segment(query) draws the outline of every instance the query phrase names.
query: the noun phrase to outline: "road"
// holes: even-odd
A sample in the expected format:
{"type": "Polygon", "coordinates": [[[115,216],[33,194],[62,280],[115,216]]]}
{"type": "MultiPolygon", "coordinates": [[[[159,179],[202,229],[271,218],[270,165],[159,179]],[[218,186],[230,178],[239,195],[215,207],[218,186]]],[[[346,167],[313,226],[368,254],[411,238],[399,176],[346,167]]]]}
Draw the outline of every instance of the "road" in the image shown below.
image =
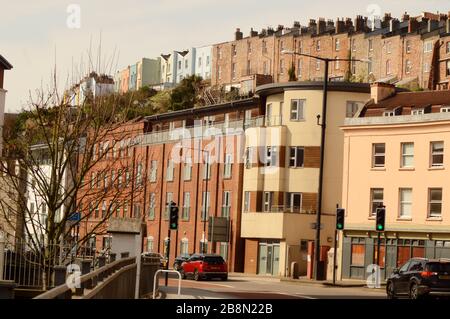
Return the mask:
{"type": "MultiPolygon", "coordinates": [[[[230,275],[228,281],[204,281],[182,280],[181,289],[182,298],[195,299],[337,299],[385,299],[386,295],[384,289],[371,289],[364,287],[338,287],[326,286],[315,283],[305,283],[281,281],[277,278],[236,276],[230,275]]],[[[178,280],[169,278],[169,287],[164,287],[164,280],[160,280],[160,290],[167,299],[176,298],[178,280]]]]}

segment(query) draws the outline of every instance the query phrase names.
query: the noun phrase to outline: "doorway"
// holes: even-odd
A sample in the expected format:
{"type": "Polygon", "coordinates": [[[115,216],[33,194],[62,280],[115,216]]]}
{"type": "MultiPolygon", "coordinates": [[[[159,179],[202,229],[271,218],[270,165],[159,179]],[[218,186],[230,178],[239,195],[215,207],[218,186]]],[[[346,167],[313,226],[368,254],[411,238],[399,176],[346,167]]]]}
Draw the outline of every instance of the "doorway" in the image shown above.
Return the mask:
{"type": "Polygon", "coordinates": [[[262,241],[259,243],[258,266],[258,274],[267,275],[272,275],[279,276],[279,258],[280,246],[279,242],[273,241],[262,241]]]}

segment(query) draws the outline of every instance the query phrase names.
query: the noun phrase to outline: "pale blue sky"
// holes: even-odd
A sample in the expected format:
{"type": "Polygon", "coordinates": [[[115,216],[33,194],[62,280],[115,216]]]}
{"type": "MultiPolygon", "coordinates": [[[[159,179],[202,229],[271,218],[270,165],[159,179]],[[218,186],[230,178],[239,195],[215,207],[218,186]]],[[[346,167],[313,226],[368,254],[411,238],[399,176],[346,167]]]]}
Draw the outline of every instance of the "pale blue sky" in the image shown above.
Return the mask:
{"type": "Polygon", "coordinates": [[[86,66],[86,56],[92,39],[94,56],[102,33],[102,59],[104,64],[113,57],[113,50],[117,47],[115,63],[110,63],[110,69],[114,71],[135,62],[141,57],[154,57],[164,52],[226,41],[232,39],[235,28],[240,27],[246,36],[252,26],[256,30],[270,26],[275,27],[279,24],[291,26],[294,21],[300,21],[303,26],[309,19],[321,17],[333,19],[340,17],[354,17],[358,14],[369,15],[368,9],[370,4],[376,4],[383,12],[390,12],[395,16],[400,16],[406,11],[412,15],[418,15],[423,11],[448,12],[450,8],[450,0],[328,0],[314,1],[292,0],[171,0],[107,0],[41,0],[37,1],[13,0],[0,0],[0,53],[12,63],[15,68],[6,74],[5,87],[8,91],[6,106],[8,111],[18,111],[28,99],[29,91],[48,83],[56,55],[56,63],[61,83],[65,84],[70,77],[72,65],[79,68],[82,54],[86,66]],[[81,29],[69,29],[66,25],[68,14],[66,10],[70,3],[80,4],[81,10],[81,29]]]}

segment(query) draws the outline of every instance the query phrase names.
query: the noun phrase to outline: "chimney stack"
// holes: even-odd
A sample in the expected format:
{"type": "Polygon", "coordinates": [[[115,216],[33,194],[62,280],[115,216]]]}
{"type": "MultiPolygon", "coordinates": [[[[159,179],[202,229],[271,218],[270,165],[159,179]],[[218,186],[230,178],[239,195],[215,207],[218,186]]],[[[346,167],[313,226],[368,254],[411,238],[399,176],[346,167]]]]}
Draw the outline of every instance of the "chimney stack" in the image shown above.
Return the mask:
{"type": "Polygon", "coordinates": [[[338,18],[336,22],[336,29],[335,33],[341,33],[345,31],[345,23],[342,18],[342,20],[341,20],[338,18]]]}
{"type": "Polygon", "coordinates": [[[449,34],[450,32],[450,18],[446,20],[446,33],[449,34]]]}
{"type": "Polygon", "coordinates": [[[355,24],[354,22],[355,28],[355,32],[362,32],[366,30],[367,22],[367,17],[364,17],[360,15],[358,15],[355,20],[355,24]]]}
{"type": "Polygon", "coordinates": [[[378,103],[383,100],[394,95],[395,95],[395,86],[391,84],[380,82],[376,82],[371,85],[371,97],[374,101],[374,103],[378,103]]]}
{"type": "Polygon", "coordinates": [[[410,15],[406,12],[405,12],[402,17],[402,22],[408,21],[410,19],[410,15]]]}
{"type": "Polygon", "coordinates": [[[250,33],[250,37],[253,37],[258,36],[258,32],[253,30],[253,28],[251,28],[250,33]]]}
{"type": "Polygon", "coordinates": [[[326,30],[326,22],[324,18],[319,18],[318,26],[317,30],[317,34],[319,35],[324,33],[326,30]]]}
{"type": "Polygon", "coordinates": [[[308,28],[311,33],[316,33],[317,25],[316,20],[314,19],[310,19],[309,21],[308,28]]]}
{"type": "Polygon", "coordinates": [[[351,18],[346,18],[345,23],[345,28],[347,32],[348,32],[352,31],[353,27],[353,23],[351,18]]]}
{"type": "Polygon", "coordinates": [[[410,18],[408,25],[408,33],[413,33],[417,31],[419,27],[419,23],[416,18],[410,18]]]}
{"type": "Polygon", "coordinates": [[[299,21],[294,21],[293,26],[293,28],[300,28],[301,26],[299,21]]]}
{"type": "Polygon", "coordinates": [[[330,19],[328,19],[327,22],[327,30],[330,30],[328,31],[334,30],[335,26],[334,25],[334,21],[330,19]]]}
{"type": "Polygon", "coordinates": [[[273,28],[272,27],[268,27],[267,32],[268,35],[270,36],[274,34],[275,32],[273,28]]]}
{"type": "Polygon", "coordinates": [[[384,18],[383,16],[382,27],[385,28],[389,26],[389,22],[392,18],[390,13],[385,13],[384,18]]]}
{"type": "Polygon", "coordinates": [[[243,34],[240,30],[240,28],[236,28],[235,36],[235,40],[241,40],[243,38],[243,34]]]}
{"type": "Polygon", "coordinates": [[[438,27],[439,29],[439,21],[430,19],[429,21],[428,19],[427,31],[430,32],[431,32],[437,29],[438,27]]]}

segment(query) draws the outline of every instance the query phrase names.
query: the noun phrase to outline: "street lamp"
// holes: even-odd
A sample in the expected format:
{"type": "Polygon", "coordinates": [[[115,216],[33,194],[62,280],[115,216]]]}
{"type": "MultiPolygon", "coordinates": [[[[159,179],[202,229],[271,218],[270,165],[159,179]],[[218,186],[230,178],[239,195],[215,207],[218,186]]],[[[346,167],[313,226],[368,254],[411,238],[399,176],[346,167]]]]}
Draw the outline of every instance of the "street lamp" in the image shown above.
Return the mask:
{"type": "Polygon", "coordinates": [[[304,56],[316,59],[324,62],[325,66],[324,70],[323,91],[322,116],[322,123],[319,124],[320,115],[318,115],[318,123],[321,127],[320,161],[319,178],[318,201],[317,207],[315,243],[314,252],[315,254],[313,270],[315,279],[319,281],[318,274],[318,268],[320,261],[320,231],[322,207],[323,179],[324,159],[325,141],[327,106],[328,82],[328,75],[329,63],[335,61],[365,62],[368,62],[369,60],[330,58],[326,58],[297,52],[289,50],[282,50],[281,54],[288,54],[304,56]]]}

